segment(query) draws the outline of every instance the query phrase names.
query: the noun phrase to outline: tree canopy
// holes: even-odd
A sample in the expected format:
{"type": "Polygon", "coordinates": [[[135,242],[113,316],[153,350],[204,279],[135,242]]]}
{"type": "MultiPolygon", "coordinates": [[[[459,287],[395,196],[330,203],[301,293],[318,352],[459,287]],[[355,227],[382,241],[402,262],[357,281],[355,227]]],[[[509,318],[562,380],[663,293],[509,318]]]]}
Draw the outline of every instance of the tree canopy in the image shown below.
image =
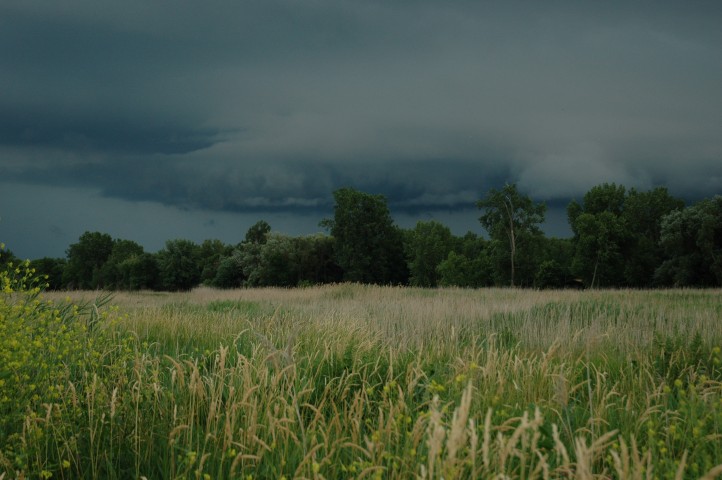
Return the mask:
{"type": "MultiPolygon", "coordinates": [[[[485,198],[477,202],[478,208],[485,211],[479,219],[481,224],[495,243],[496,258],[504,263],[504,257],[508,258],[509,272],[509,280],[511,287],[515,285],[517,265],[517,254],[519,250],[531,249],[535,239],[541,236],[539,225],[543,223],[546,207],[543,203],[535,204],[530,197],[520,194],[515,184],[506,184],[501,190],[491,189],[487,194],[485,198]]],[[[526,260],[530,260],[528,254],[526,260]]]]}
{"type": "MultiPolygon", "coordinates": [[[[419,221],[412,229],[403,229],[394,224],[386,198],[345,187],[334,192],[334,217],[321,222],[331,233],[295,237],[274,232],[264,219],[252,224],[241,241],[235,245],[209,238],[199,244],[185,239],[169,240],[158,253],[147,253],[139,243],[98,232],[86,232],[67,248],[66,258],[40,258],[31,262],[38,274],[47,275],[48,288],[188,290],[202,284],[219,288],[274,286],[291,287],[344,281],[426,287],[449,286],[476,288],[494,285],[542,288],[589,287],[722,287],[722,196],[704,199],[688,207],[662,187],[641,191],[607,183],[592,187],[579,202],[572,200],[566,208],[573,238],[547,238],[540,229],[546,206],[519,192],[515,184],[507,184],[500,190],[491,189],[476,205],[483,212],[478,221],[488,234],[488,240],[472,231],[458,237],[439,221],[419,221]]],[[[21,261],[0,244],[0,264],[21,261]]]]}
{"type": "Polygon", "coordinates": [[[342,188],[333,193],[335,203],[333,219],[323,221],[322,225],[327,227],[335,241],[335,259],[343,271],[343,280],[364,283],[393,284],[406,283],[408,276],[407,268],[403,254],[403,242],[400,230],[394,225],[385,197],[362,192],[349,188],[342,188]]]}

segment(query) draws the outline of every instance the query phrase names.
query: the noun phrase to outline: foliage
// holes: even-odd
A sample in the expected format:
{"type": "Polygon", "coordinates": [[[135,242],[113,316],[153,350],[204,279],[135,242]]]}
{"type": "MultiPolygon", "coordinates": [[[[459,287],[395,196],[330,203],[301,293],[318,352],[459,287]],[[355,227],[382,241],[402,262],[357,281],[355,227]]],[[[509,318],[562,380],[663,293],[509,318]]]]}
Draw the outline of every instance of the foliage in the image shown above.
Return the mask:
{"type": "Polygon", "coordinates": [[[624,186],[613,184],[603,184],[595,187],[585,194],[582,206],[574,201],[567,208],[570,225],[574,233],[575,254],[572,269],[591,286],[604,286],[625,285],[637,287],[649,287],[655,283],[654,272],[664,260],[664,253],[661,244],[661,219],[670,212],[682,210],[684,204],[682,200],[672,197],[666,188],[659,187],[643,193],[632,188],[627,192],[624,186]]]}
{"type": "MultiPolygon", "coordinates": [[[[515,184],[506,184],[501,190],[491,189],[487,194],[485,198],[477,202],[477,207],[485,212],[478,220],[489,234],[494,243],[493,250],[495,258],[509,264],[508,280],[512,287],[516,285],[517,253],[533,246],[542,234],[538,226],[543,222],[546,208],[544,204],[535,204],[529,197],[519,193],[515,184]]],[[[526,261],[533,261],[533,256],[526,254],[526,261]]]]}
{"type": "Polygon", "coordinates": [[[260,250],[260,255],[259,264],[256,271],[249,275],[249,277],[256,277],[257,281],[254,285],[265,286],[271,286],[292,287],[298,284],[299,276],[296,243],[291,237],[280,235],[269,235],[260,250]]]}
{"type": "Polygon", "coordinates": [[[427,287],[435,287],[439,284],[437,269],[438,265],[445,260],[453,247],[451,230],[437,221],[424,222],[420,221],[410,233],[406,247],[411,285],[427,287]]]}
{"type": "Polygon", "coordinates": [[[67,261],[62,258],[51,258],[46,257],[38,259],[32,260],[30,265],[31,269],[35,269],[38,277],[43,277],[47,276],[47,288],[51,290],[59,290],[64,288],[63,279],[63,274],[67,265],[67,261]]]}
{"type": "Polygon", "coordinates": [[[232,288],[237,288],[241,286],[245,278],[244,276],[242,260],[242,252],[238,249],[234,249],[231,254],[220,261],[214,278],[211,284],[212,286],[225,289],[232,288]]]}
{"type": "Polygon", "coordinates": [[[393,223],[385,198],[381,195],[374,195],[347,188],[334,191],[335,206],[333,219],[325,220],[322,224],[329,229],[334,240],[336,261],[343,270],[344,280],[354,282],[384,284],[393,284],[406,283],[408,279],[408,272],[403,253],[403,244],[401,232],[393,223]]]}
{"type": "MultiPolygon", "coordinates": [[[[244,241],[233,246],[212,238],[199,245],[187,240],[172,240],[157,254],[145,253],[142,246],[132,240],[116,239],[99,232],[86,232],[67,249],[67,259],[37,258],[31,266],[46,276],[50,289],[189,290],[201,285],[223,288],[266,286],[305,286],[343,281],[383,284],[412,284],[416,286],[454,286],[475,287],[501,285],[547,288],[574,286],[607,287],[722,286],[722,264],[720,253],[722,218],[719,196],[688,207],[662,187],[641,191],[614,184],[602,184],[589,189],[580,204],[573,200],[566,209],[574,237],[570,239],[546,238],[539,229],[546,208],[518,192],[514,184],[490,191],[477,205],[484,211],[479,220],[490,236],[489,241],[469,231],[462,237],[453,236],[447,227],[437,222],[418,222],[414,229],[403,230],[394,225],[385,198],[347,188],[335,191],[334,218],[321,222],[332,234],[297,237],[272,234],[270,225],[262,219],[247,230],[244,241]]],[[[0,251],[0,266],[19,260],[8,250],[0,251]]]]}
{"type": "Polygon", "coordinates": [[[448,255],[446,259],[439,263],[437,267],[437,272],[440,286],[452,286],[476,288],[490,286],[493,284],[493,267],[490,259],[485,252],[479,254],[472,258],[467,257],[465,254],[452,251],[448,255]]]}
{"type": "Polygon", "coordinates": [[[691,286],[722,286],[722,196],[718,196],[703,200],[683,210],[673,211],[664,217],[661,224],[660,241],[661,246],[668,259],[659,267],[655,275],[659,282],[666,285],[691,286]]]}
{"type": "Polygon", "coordinates": [[[101,267],[101,277],[103,286],[110,289],[131,289],[131,274],[130,267],[133,259],[144,254],[144,248],[139,244],[131,240],[115,239],[113,241],[111,253],[101,267]]]}
{"type": "Polygon", "coordinates": [[[130,257],[121,263],[120,268],[123,274],[129,290],[152,289],[160,288],[158,256],[148,253],[143,254],[130,257]]]}
{"type": "Polygon", "coordinates": [[[626,192],[625,187],[606,183],[595,187],[585,194],[582,206],[572,200],[567,210],[570,225],[574,234],[575,253],[572,269],[575,274],[583,278],[586,284],[593,288],[600,286],[611,286],[623,279],[625,264],[625,252],[632,239],[623,214],[626,192]]]}
{"type": "Polygon", "coordinates": [[[295,258],[298,266],[298,281],[299,285],[309,285],[329,283],[336,283],[341,281],[343,273],[341,269],[334,259],[334,249],[335,241],[333,237],[321,234],[293,238],[296,248],[296,254],[295,258]]]}
{"type": "Polygon", "coordinates": [[[535,288],[561,288],[569,286],[573,284],[577,286],[571,273],[574,249],[574,245],[571,239],[545,238],[541,245],[541,261],[535,274],[534,282],[535,288]]]}
{"type": "Polygon", "coordinates": [[[301,285],[310,285],[340,281],[341,277],[340,269],[333,260],[333,239],[324,235],[315,235],[304,237],[292,237],[276,234],[269,234],[264,244],[246,243],[241,246],[236,257],[236,264],[240,265],[245,276],[245,286],[272,286],[291,287],[301,285]]]}
{"type": "Polygon", "coordinates": [[[89,388],[99,375],[125,370],[124,362],[128,360],[127,338],[119,344],[108,329],[112,312],[101,310],[109,297],[101,297],[91,304],[46,301],[41,295],[41,289],[47,285],[27,261],[19,265],[10,265],[8,270],[0,271],[0,379],[0,478],[8,474],[24,479],[24,472],[34,474],[32,478],[50,478],[54,471],[61,477],[74,474],[62,471],[72,465],[69,459],[85,462],[91,451],[85,450],[86,430],[92,432],[96,426],[87,422],[86,412],[100,407],[89,388]],[[58,426],[49,431],[44,426],[52,417],[58,426]],[[48,451],[49,445],[58,446],[58,440],[67,448],[48,451]]]}
{"type": "Polygon", "coordinates": [[[245,236],[245,242],[255,244],[262,244],[266,243],[268,236],[271,231],[271,227],[265,220],[260,220],[250,227],[247,232],[245,236]]]}
{"type": "Polygon", "coordinates": [[[201,275],[200,258],[200,250],[198,245],[188,240],[180,239],[167,241],[164,249],[159,252],[157,256],[160,282],[163,288],[170,291],[183,290],[188,290],[195,286],[199,283],[201,275]]]}
{"type": "Polygon", "coordinates": [[[219,240],[213,239],[207,239],[202,242],[199,248],[198,258],[199,266],[201,273],[200,279],[203,284],[212,284],[218,272],[222,259],[228,256],[232,251],[232,247],[226,245],[219,240]]]}
{"type": "Polygon", "coordinates": [[[4,268],[10,263],[16,264],[21,260],[15,256],[11,250],[7,249],[4,243],[0,243],[0,268],[4,268]]]}
{"type": "Polygon", "coordinates": [[[631,189],[625,199],[623,215],[626,227],[629,231],[632,239],[625,255],[624,280],[626,284],[636,287],[649,287],[654,285],[654,277],[655,269],[661,265],[665,258],[661,240],[662,219],[671,212],[683,210],[685,201],[671,196],[666,188],[658,187],[646,192],[641,192],[631,189]]]}
{"type": "Polygon", "coordinates": [[[102,268],[112,253],[113,247],[113,240],[110,235],[99,232],[90,232],[86,231],[80,237],[78,242],[70,245],[67,251],[68,262],[63,277],[63,283],[70,288],[85,289],[95,289],[103,287],[102,268]]]}
{"type": "Polygon", "coordinates": [[[535,286],[542,289],[553,288],[560,288],[565,286],[567,279],[567,273],[563,267],[556,260],[546,260],[541,263],[535,277],[535,286]]]}

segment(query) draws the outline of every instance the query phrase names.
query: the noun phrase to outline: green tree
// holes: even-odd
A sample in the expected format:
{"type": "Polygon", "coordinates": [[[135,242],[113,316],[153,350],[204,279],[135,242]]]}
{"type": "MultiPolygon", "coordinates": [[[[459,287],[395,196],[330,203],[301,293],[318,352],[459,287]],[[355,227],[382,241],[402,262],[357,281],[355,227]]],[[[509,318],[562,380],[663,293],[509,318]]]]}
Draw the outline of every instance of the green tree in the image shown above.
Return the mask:
{"type": "Polygon", "coordinates": [[[245,278],[243,269],[242,252],[240,249],[234,249],[230,255],[223,258],[220,262],[214,278],[212,282],[212,285],[219,288],[237,288],[243,285],[245,278]]]}
{"type": "Polygon", "coordinates": [[[119,267],[123,274],[126,282],[127,288],[131,290],[152,289],[159,289],[163,287],[159,284],[159,269],[157,256],[150,253],[144,253],[129,257],[122,262],[119,267]]]}
{"type": "Polygon", "coordinates": [[[667,258],[654,275],[659,283],[667,285],[686,286],[722,286],[722,196],[718,195],[710,199],[706,199],[682,210],[672,211],[661,220],[660,244],[667,258]]]}
{"type": "Polygon", "coordinates": [[[253,287],[260,286],[260,276],[261,256],[263,245],[265,244],[265,240],[264,244],[247,242],[240,244],[238,248],[240,264],[242,273],[244,280],[243,285],[247,287],[253,287]]]}
{"type": "Polygon", "coordinates": [[[217,274],[218,269],[222,260],[231,254],[233,248],[216,239],[208,239],[203,241],[199,248],[199,252],[198,259],[201,272],[201,282],[205,284],[212,284],[217,274]]]}
{"type": "Polygon", "coordinates": [[[130,275],[128,259],[144,254],[144,250],[141,245],[131,240],[114,239],[111,253],[101,269],[101,276],[103,285],[107,288],[124,289],[130,289],[130,275]]]}
{"type": "Polygon", "coordinates": [[[539,256],[540,262],[535,273],[534,284],[536,288],[563,288],[575,282],[571,273],[572,261],[574,254],[574,245],[571,239],[563,238],[544,238],[542,242],[539,256]]]}
{"type": "Polygon", "coordinates": [[[250,227],[247,231],[245,238],[246,243],[262,244],[266,243],[268,236],[271,231],[271,227],[265,220],[260,220],[250,227]]]}
{"type": "MultiPolygon", "coordinates": [[[[241,270],[239,276],[243,278],[243,285],[249,287],[259,286],[261,281],[260,273],[261,257],[262,247],[267,241],[271,231],[271,227],[266,221],[260,220],[253,225],[247,230],[244,241],[237,248],[237,253],[234,253],[235,262],[227,262],[223,268],[231,268],[234,263],[239,265],[241,270]]],[[[225,272],[226,278],[231,278],[230,272],[225,272]]]]}
{"type": "Polygon", "coordinates": [[[625,257],[624,279],[627,285],[635,287],[651,287],[654,283],[654,273],[664,261],[664,252],[660,243],[662,218],[673,211],[684,209],[684,201],[670,195],[667,189],[663,187],[659,187],[646,192],[639,192],[634,189],[630,190],[624,202],[623,216],[625,225],[631,237],[625,257]]]}
{"type": "Polygon", "coordinates": [[[440,263],[446,259],[453,246],[453,238],[449,228],[436,221],[419,221],[414,229],[410,231],[409,237],[406,247],[410,277],[410,283],[415,286],[428,287],[436,287],[438,283],[438,275],[437,268],[440,263]]]}
{"type": "Polygon", "coordinates": [[[446,258],[437,266],[438,282],[440,286],[453,286],[469,288],[477,288],[493,285],[493,267],[491,259],[486,251],[479,253],[470,258],[467,254],[451,251],[446,258]]]}
{"type": "Polygon", "coordinates": [[[622,218],[610,212],[602,212],[598,214],[582,213],[575,222],[575,229],[577,233],[575,255],[572,269],[584,279],[585,283],[591,287],[619,285],[623,281],[624,263],[624,249],[629,237],[627,229],[622,218]]]}
{"type": "Polygon", "coordinates": [[[296,247],[296,243],[293,238],[284,235],[272,234],[267,237],[267,241],[262,245],[260,253],[260,259],[257,272],[258,278],[258,285],[263,286],[274,286],[289,287],[296,286],[298,282],[298,263],[296,247]]]}
{"type": "Polygon", "coordinates": [[[548,259],[541,262],[535,276],[535,286],[540,289],[561,288],[565,285],[567,276],[563,267],[556,260],[548,259]]]}
{"type": "Polygon", "coordinates": [[[68,261],[63,277],[63,284],[71,288],[84,289],[95,289],[103,286],[102,279],[102,267],[111,255],[113,248],[113,238],[109,235],[104,233],[87,231],[79,237],[79,242],[70,245],[66,252],[68,261]]]}
{"type": "Polygon", "coordinates": [[[335,205],[333,219],[324,220],[321,224],[329,229],[335,240],[335,259],[344,272],[344,280],[356,282],[382,284],[399,284],[408,282],[408,271],[403,252],[403,240],[401,231],[394,225],[384,196],[365,193],[349,188],[342,188],[334,192],[335,205]]]}
{"type": "Polygon", "coordinates": [[[36,269],[36,274],[40,277],[47,276],[46,282],[49,290],[59,290],[63,288],[63,274],[67,264],[66,259],[60,258],[56,258],[42,257],[44,258],[36,259],[31,261],[31,268],[36,269]]]}
{"type": "Polygon", "coordinates": [[[343,279],[343,272],[334,259],[334,238],[323,234],[315,234],[294,239],[298,272],[298,280],[299,284],[319,284],[339,282],[343,279]]]}
{"type": "Polygon", "coordinates": [[[573,200],[567,208],[569,222],[574,234],[573,242],[575,249],[572,271],[583,279],[589,287],[618,285],[624,281],[625,255],[631,240],[631,235],[627,227],[623,214],[626,197],[626,190],[624,186],[607,183],[594,187],[585,194],[582,205],[573,200]]]}
{"type": "Polygon", "coordinates": [[[528,249],[525,256],[526,264],[529,260],[533,260],[533,255],[528,255],[529,251],[534,247],[542,233],[538,225],[543,223],[546,207],[543,203],[536,204],[527,196],[519,193],[515,184],[506,184],[501,190],[491,189],[487,194],[485,198],[477,202],[478,208],[484,211],[479,220],[488,233],[493,243],[493,249],[497,259],[508,259],[509,271],[509,281],[512,287],[515,286],[518,250],[528,249]]]}
{"type": "Polygon", "coordinates": [[[181,239],[167,241],[164,249],[157,253],[157,257],[160,281],[160,285],[163,289],[171,291],[185,290],[189,290],[199,284],[201,275],[200,262],[200,249],[198,245],[192,241],[181,239]]]}

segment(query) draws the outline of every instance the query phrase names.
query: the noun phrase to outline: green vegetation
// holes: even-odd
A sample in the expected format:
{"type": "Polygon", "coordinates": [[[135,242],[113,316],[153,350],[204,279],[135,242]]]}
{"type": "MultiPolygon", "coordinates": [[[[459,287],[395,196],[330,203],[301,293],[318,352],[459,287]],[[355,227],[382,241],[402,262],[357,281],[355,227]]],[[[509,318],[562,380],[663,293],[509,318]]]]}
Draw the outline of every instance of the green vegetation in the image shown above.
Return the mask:
{"type": "Polygon", "coordinates": [[[536,204],[527,196],[520,194],[514,184],[507,184],[500,190],[491,189],[484,199],[479,201],[476,205],[485,212],[479,219],[482,225],[490,235],[495,259],[498,264],[497,273],[497,282],[501,284],[506,283],[506,278],[512,287],[518,284],[528,285],[532,283],[534,267],[538,256],[536,251],[541,243],[542,233],[538,226],[543,222],[546,209],[545,204],[536,204]],[[526,281],[518,282],[518,276],[526,277],[526,281]],[[517,269],[521,270],[521,275],[517,275],[517,269]]]}
{"type": "MultiPolygon", "coordinates": [[[[521,194],[513,183],[498,191],[493,189],[476,205],[483,211],[479,221],[488,234],[488,240],[471,232],[459,237],[438,221],[419,221],[412,230],[395,226],[385,197],[343,188],[334,192],[334,217],[320,222],[330,233],[296,237],[278,234],[262,219],[249,228],[242,242],[232,245],[208,238],[200,244],[184,239],[169,240],[161,251],[147,254],[142,246],[130,240],[116,239],[99,232],[85,232],[67,251],[67,259],[40,258],[33,261],[31,266],[47,277],[50,290],[85,289],[186,291],[201,285],[229,289],[241,287],[289,287],[331,284],[343,281],[385,285],[409,285],[419,287],[453,286],[471,288],[508,285],[544,289],[573,288],[595,288],[722,287],[722,197],[717,196],[687,207],[662,187],[643,192],[613,184],[594,186],[579,203],[573,200],[566,208],[573,238],[547,238],[540,230],[546,207],[521,194]]],[[[17,259],[10,251],[0,252],[0,266],[17,259]]]]}
{"type": "MultiPolygon", "coordinates": [[[[568,217],[574,236],[568,239],[546,238],[538,227],[544,220],[545,206],[519,193],[515,185],[506,185],[501,191],[492,190],[476,205],[484,211],[479,220],[490,236],[489,241],[469,231],[462,237],[453,236],[447,227],[435,221],[418,222],[414,229],[405,230],[394,225],[385,198],[346,188],[335,191],[334,217],[320,222],[331,234],[292,237],[272,232],[269,224],[262,220],[249,228],[242,242],[229,246],[218,240],[206,240],[199,244],[183,239],[167,240],[165,248],[154,254],[144,252],[143,247],[132,240],[114,239],[101,232],[85,232],[67,251],[67,259],[40,258],[31,263],[38,272],[48,276],[49,289],[86,289],[186,291],[201,285],[223,288],[283,286],[288,287],[318,285],[345,281],[387,285],[482,287],[508,285],[543,289],[597,287],[719,287],[722,283],[720,240],[722,236],[722,197],[718,196],[684,208],[684,202],[669,195],[664,187],[642,192],[606,183],[591,189],[580,204],[573,200],[568,207],[568,217]]],[[[16,259],[10,251],[0,254],[0,266],[16,259]]]]}
{"type": "Polygon", "coordinates": [[[0,478],[391,478],[610,478],[698,478],[722,473],[722,351],[720,291],[567,291],[427,289],[367,286],[348,284],[298,289],[195,290],[184,293],[118,292],[110,309],[88,292],[42,294],[29,264],[13,264],[0,277],[3,292],[0,301],[0,478]]]}

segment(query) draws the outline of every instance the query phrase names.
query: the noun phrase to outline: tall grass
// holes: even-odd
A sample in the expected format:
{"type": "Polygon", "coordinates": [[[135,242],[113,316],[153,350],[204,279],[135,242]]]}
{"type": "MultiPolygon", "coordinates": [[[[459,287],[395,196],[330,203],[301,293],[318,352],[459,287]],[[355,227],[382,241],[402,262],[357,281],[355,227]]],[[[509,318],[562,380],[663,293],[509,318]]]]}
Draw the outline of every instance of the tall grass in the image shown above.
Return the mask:
{"type": "MultiPolygon", "coordinates": [[[[179,294],[117,293],[112,302],[118,306],[114,326],[102,330],[116,343],[105,343],[104,360],[87,365],[82,374],[66,378],[54,399],[29,407],[14,434],[12,449],[1,449],[0,477],[96,478],[518,478],[712,478],[722,470],[722,371],[720,364],[722,339],[720,291],[642,291],[543,292],[503,289],[473,290],[451,289],[434,290],[345,285],[290,290],[276,289],[221,291],[201,289],[179,294]]],[[[93,292],[73,293],[70,302],[93,302],[93,292]]],[[[66,294],[47,294],[46,301],[64,305],[66,294]]]]}

